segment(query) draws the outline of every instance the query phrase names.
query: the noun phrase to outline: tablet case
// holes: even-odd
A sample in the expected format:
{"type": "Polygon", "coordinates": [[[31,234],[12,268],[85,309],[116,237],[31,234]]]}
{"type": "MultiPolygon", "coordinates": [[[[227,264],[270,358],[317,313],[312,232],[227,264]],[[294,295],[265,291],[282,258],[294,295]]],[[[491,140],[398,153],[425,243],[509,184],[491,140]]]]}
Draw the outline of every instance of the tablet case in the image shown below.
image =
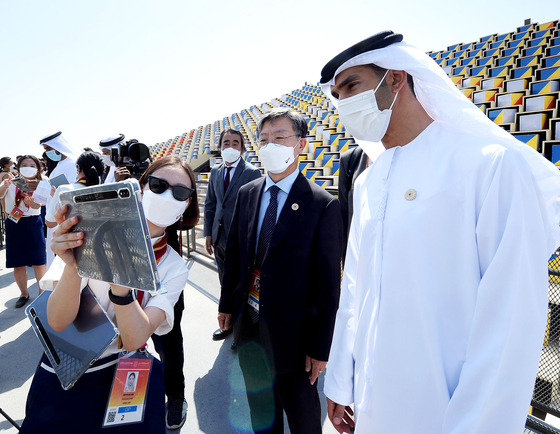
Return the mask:
{"type": "Polygon", "coordinates": [[[69,207],[66,218],[79,216],[79,223],[73,227],[72,232],[84,231],[84,243],[74,249],[79,276],[85,277],[147,291],[154,293],[160,289],[161,285],[148,229],[141,202],[140,186],[134,178],[119,182],[88,187],[60,193],[61,204],[69,207]]]}
{"type": "Polygon", "coordinates": [[[118,330],[113,324],[99,303],[90,288],[86,286],[82,291],[78,313],[74,322],[61,332],[54,331],[49,325],[47,317],[47,303],[52,291],[45,291],[36,298],[26,309],[26,314],[31,322],[32,327],[40,342],[64,390],[70,389],[86,371],[101,355],[118,336],[118,330]]]}
{"type": "Polygon", "coordinates": [[[61,174],[53,178],[49,179],[49,183],[53,186],[57,188],[62,185],[70,184],[64,173],[61,174]]]}

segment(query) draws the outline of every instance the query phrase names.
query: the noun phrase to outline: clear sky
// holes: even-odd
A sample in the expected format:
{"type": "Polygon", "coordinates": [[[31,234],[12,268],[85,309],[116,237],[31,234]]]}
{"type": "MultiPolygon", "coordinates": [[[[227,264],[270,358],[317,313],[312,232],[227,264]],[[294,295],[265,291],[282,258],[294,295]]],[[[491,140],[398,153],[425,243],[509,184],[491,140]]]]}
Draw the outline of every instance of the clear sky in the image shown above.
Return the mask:
{"type": "Polygon", "coordinates": [[[243,0],[233,1],[211,0],[0,0],[0,154],[14,156],[24,153],[42,154],[39,139],[60,130],[74,145],[96,147],[101,139],[121,133],[150,145],[162,141],[301,87],[306,82],[317,83],[323,65],[341,50],[379,31],[388,29],[403,33],[406,41],[426,51],[444,49],[451,44],[473,42],[488,34],[514,31],[527,17],[542,24],[560,18],[560,2],[556,0],[461,1],[419,0],[380,1],[368,0],[243,0]]]}

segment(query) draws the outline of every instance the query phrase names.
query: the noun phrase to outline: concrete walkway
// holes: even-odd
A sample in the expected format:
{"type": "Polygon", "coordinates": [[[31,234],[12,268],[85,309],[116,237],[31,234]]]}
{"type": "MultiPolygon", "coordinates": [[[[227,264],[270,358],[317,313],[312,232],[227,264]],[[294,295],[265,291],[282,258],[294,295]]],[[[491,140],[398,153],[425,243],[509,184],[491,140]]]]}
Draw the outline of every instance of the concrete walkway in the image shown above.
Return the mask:
{"type": "MultiPolygon", "coordinates": [[[[217,325],[217,303],[219,292],[217,273],[195,262],[191,267],[189,283],[185,289],[185,310],[182,321],[185,355],[186,398],[189,405],[187,421],[181,430],[169,431],[175,433],[251,433],[248,408],[244,388],[244,383],[235,353],[230,350],[231,336],[224,341],[214,342],[210,338],[217,325]]],[[[12,269],[5,269],[5,248],[0,250],[0,408],[20,425],[25,415],[25,404],[32,377],[42,352],[41,347],[31,328],[23,308],[15,309],[14,305],[20,293],[14,281],[12,269]]],[[[337,433],[326,418],[325,397],[321,394],[323,409],[324,432],[330,434],[337,433]]],[[[36,298],[38,291],[32,269],[28,268],[31,299],[36,298]]],[[[0,414],[0,432],[17,433],[16,429],[0,414]]],[[[323,381],[321,376],[318,388],[322,391],[323,381]]],[[[149,346],[153,353],[153,345],[150,341],[149,346]]]]}

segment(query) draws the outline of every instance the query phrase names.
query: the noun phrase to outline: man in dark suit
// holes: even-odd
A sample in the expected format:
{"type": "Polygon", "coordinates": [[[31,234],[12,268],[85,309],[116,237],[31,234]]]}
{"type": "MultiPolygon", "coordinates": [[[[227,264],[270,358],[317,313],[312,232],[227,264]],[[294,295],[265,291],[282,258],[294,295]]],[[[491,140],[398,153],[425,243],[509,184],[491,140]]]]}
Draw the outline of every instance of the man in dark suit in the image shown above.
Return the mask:
{"type": "Polygon", "coordinates": [[[233,326],[235,339],[239,344],[239,360],[246,386],[253,430],[259,433],[283,433],[283,410],[287,416],[291,433],[321,433],[320,406],[316,380],[326,367],[340,291],[342,227],[340,206],[337,199],[304,177],[298,170],[298,157],[306,145],[307,124],[303,116],[288,109],[273,109],[260,120],[257,129],[260,156],[268,175],[244,186],[239,191],[227,244],[218,319],[221,328],[227,329],[233,326]]]}
{"type": "Polygon", "coordinates": [[[343,260],[346,252],[349,231],[353,213],[353,189],[354,183],[357,178],[367,167],[368,156],[365,154],[360,146],[355,147],[343,153],[340,157],[340,162],[338,186],[338,197],[341,207],[343,226],[343,260]]]}
{"type": "MultiPolygon", "coordinates": [[[[234,129],[228,128],[221,132],[219,142],[223,163],[212,168],[204,208],[204,234],[206,238],[206,249],[209,254],[214,254],[218,269],[219,282],[222,283],[225,248],[238,191],[241,186],[262,176],[260,170],[243,159],[242,155],[246,150],[242,133],[234,129]]],[[[218,329],[213,334],[213,340],[222,340],[230,334],[231,330],[218,329]]]]}

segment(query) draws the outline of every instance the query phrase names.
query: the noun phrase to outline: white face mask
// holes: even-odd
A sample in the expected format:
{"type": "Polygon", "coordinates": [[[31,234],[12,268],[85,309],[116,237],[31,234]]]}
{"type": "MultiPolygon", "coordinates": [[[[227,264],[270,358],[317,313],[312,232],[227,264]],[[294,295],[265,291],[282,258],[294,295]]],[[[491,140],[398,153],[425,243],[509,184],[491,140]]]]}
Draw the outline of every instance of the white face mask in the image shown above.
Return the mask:
{"type": "Polygon", "coordinates": [[[226,148],[221,151],[221,155],[225,162],[232,164],[233,163],[239,159],[241,155],[240,151],[234,148],[230,147],[226,148]]]}
{"type": "Polygon", "coordinates": [[[106,154],[102,154],[102,159],[105,165],[114,167],[115,165],[113,161],[111,160],[111,156],[106,154]]]}
{"type": "Polygon", "coordinates": [[[369,90],[339,101],[338,106],[338,110],[341,121],[345,127],[356,139],[374,142],[379,142],[384,136],[387,130],[390,120],[392,112],[392,108],[398,95],[397,93],[389,109],[379,110],[376,99],[375,94],[383,82],[389,70],[387,70],[377,87],[373,90],[369,90]]]}
{"type": "Polygon", "coordinates": [[[34,177],[37,173],[37,168],[33,167],[21,167],[19,171],[21,175],[27,178],[31,178],[34,177]]]}
{"type": "Polygon", "coordinates": [[[165,228],[175,223],[180,219],[190,202],[190,198],[188,201],[179,201],[174,198],[170,189],[161,194],[153,193],[147,185],[143,193],[142,203],[146,219],[157,226],[165,228]]]}
{"type": "Polygon", "coordinates": [[[295,160],[295,147],[286,146],[273,143],[267,143],[266,145],[259,149],[259,156],[266,170],[271,173],[276,174],[284,172],[295,160]]]}

